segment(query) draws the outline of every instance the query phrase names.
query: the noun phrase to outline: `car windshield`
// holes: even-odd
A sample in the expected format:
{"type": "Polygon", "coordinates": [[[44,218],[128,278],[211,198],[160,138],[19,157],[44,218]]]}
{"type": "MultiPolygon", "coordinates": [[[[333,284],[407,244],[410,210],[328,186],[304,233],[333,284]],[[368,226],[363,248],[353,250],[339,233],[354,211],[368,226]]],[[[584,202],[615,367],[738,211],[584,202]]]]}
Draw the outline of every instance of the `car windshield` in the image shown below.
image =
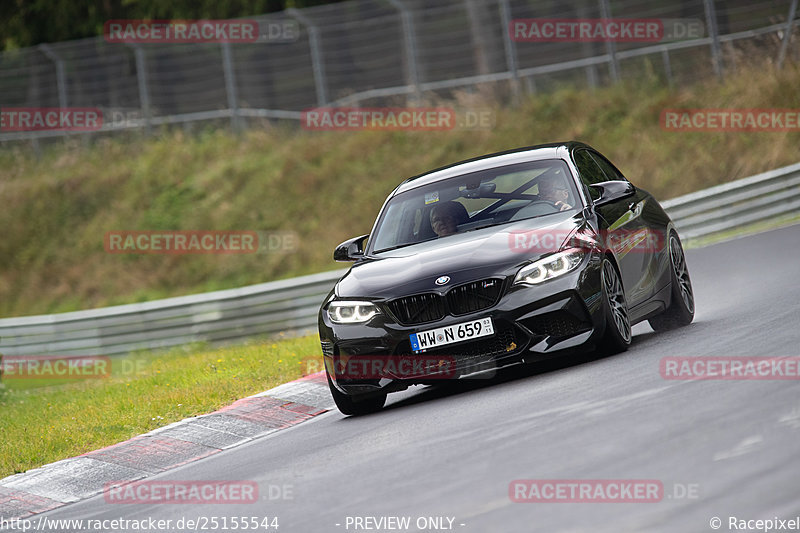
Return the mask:
{"type": "Polygon", "coordinates": [[[398,194],[388,202],[372,236],[373,254],[487,227],[574,209],[578,206],[577,193],[566,163],[559,158],[504,166],[445,179],[398,194]]]}

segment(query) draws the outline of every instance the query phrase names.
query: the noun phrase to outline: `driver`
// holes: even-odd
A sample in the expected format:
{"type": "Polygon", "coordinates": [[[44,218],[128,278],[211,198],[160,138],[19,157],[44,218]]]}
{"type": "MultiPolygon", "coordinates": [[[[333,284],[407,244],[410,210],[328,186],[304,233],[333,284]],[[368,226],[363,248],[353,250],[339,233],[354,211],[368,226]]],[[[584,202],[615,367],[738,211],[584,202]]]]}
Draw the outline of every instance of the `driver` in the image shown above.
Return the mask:
{"type": "Polygon", "coordinates": [[[569,191],[560,177],[549,175],[540,179],[538,183],[538,198],[552,204],[561,211],[571,209],[573,206],[567,203],[569,196],[569,191]]]}
{"type": "Polygon", "coordinates": [[[430,220],[433,231],[440,237],[451,235],[457,233],[457,226],[468,221],[469,216],[464,205],[454,201],[446,201],[434,206],[430,213],[430,220]]]}

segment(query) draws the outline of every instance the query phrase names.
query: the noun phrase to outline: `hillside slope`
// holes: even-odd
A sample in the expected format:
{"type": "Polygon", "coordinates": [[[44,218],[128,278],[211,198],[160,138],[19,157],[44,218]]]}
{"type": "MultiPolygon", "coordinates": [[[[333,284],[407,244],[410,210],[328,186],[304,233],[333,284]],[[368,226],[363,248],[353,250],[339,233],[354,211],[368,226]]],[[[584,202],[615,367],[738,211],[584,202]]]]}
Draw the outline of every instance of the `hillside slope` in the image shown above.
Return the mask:
{"type": "MultiPolygon", "coordinates": [[[[765,67],[737,71],[722,83],[711,81],[686,89],[670,90],[650,80],[587,92],[564,89],[551,94],[531,96],[517,108],[497,108],[494,129],[439,132],[312,132],[286,126],[252,130],[238,137],[224,131],[209,131],[189,136],[177,130],[152,139],[132,138],[100,141],[88,145],[75,140],[47,148],[39,160],[23,146],[0,149],[0,228],[0,317],[66,311],[234,287],[342,267],[331,260],[332,247],[346,238],[368,232],[385,197],[402,179],[457,160],[516,147],[568,139],[585,141],[609,156],[632,181],[663,199],[800,161],[799,132],[689,133],[663,131],[658,120],[663,108],[797,108],[800,68],[789,64],[782,73],[767,72],[765,67]],[[295,253],[243,255],[119,255],[106,253],[102,242],[107,231],[168,229],[253,230],[294,230],[300,238],[295,253]]],[[[465,94],[459,106],[487,106],[465,94]]]]}

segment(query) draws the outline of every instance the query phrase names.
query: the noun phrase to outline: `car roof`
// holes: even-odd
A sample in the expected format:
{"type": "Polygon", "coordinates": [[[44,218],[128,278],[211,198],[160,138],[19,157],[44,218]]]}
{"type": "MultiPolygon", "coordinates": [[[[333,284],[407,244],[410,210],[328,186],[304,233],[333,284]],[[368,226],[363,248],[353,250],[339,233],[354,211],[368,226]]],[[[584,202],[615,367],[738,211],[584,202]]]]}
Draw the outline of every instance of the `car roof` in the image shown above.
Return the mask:
{"type": "Polygon", "coordinates": [[[564,142],[536,145],[486,155],[462,161],[409,178],[402,182],[390,196],[445,179],[465,174],[524,162],[549,159],[564,158],[573,150],[579,147],[592,148],[586,144],[575,141],[564,142]]]}

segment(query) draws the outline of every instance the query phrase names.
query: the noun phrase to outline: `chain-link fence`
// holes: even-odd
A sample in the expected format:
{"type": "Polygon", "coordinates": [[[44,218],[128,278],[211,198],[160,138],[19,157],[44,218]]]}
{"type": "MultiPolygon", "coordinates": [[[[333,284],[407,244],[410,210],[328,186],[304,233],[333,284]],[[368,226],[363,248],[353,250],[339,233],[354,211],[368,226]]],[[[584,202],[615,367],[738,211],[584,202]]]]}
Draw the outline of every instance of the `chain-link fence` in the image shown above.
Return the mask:
{"type": "MultiPolygon", "coordinates": [[[[498,98],[513,98],[523,92],[546,91],[565,84],[592,87],[643,75],[658,76],[667,84],[685,84],[710,75],[724,76],[743,56],[757,50],[760,58],[780,64],[789,59],[797,60],[797,0],[748,1],[680,0],[551,0],[355,0],[347,2],[254,17],[264,35],[254,43],[158,44],[122,44],[94,38],[9,51],[0,54],[0,108],[51,108],[88,107],[100,109],[104,118],[100,132],[139,128],[149,131],[158,125],[213,120],[229,121],[236,130],[254,119],[300,119],[304,109],[322,106],[397,105],[453,96],[453,91],[489,90],[498,98]],[[698,22],[703,34],[655,42],[624,42],[571,39],[527,41],[514,34],[514,23],[521,20],[553,21],[566,19],[627,19],[698,22]],[[292,39],[270,39],[269,30],[291,24],[296,28],[292,39]]],[[[5,127],[0,142],[66,134],[62,131],[10,131],[5,127]]]]}

